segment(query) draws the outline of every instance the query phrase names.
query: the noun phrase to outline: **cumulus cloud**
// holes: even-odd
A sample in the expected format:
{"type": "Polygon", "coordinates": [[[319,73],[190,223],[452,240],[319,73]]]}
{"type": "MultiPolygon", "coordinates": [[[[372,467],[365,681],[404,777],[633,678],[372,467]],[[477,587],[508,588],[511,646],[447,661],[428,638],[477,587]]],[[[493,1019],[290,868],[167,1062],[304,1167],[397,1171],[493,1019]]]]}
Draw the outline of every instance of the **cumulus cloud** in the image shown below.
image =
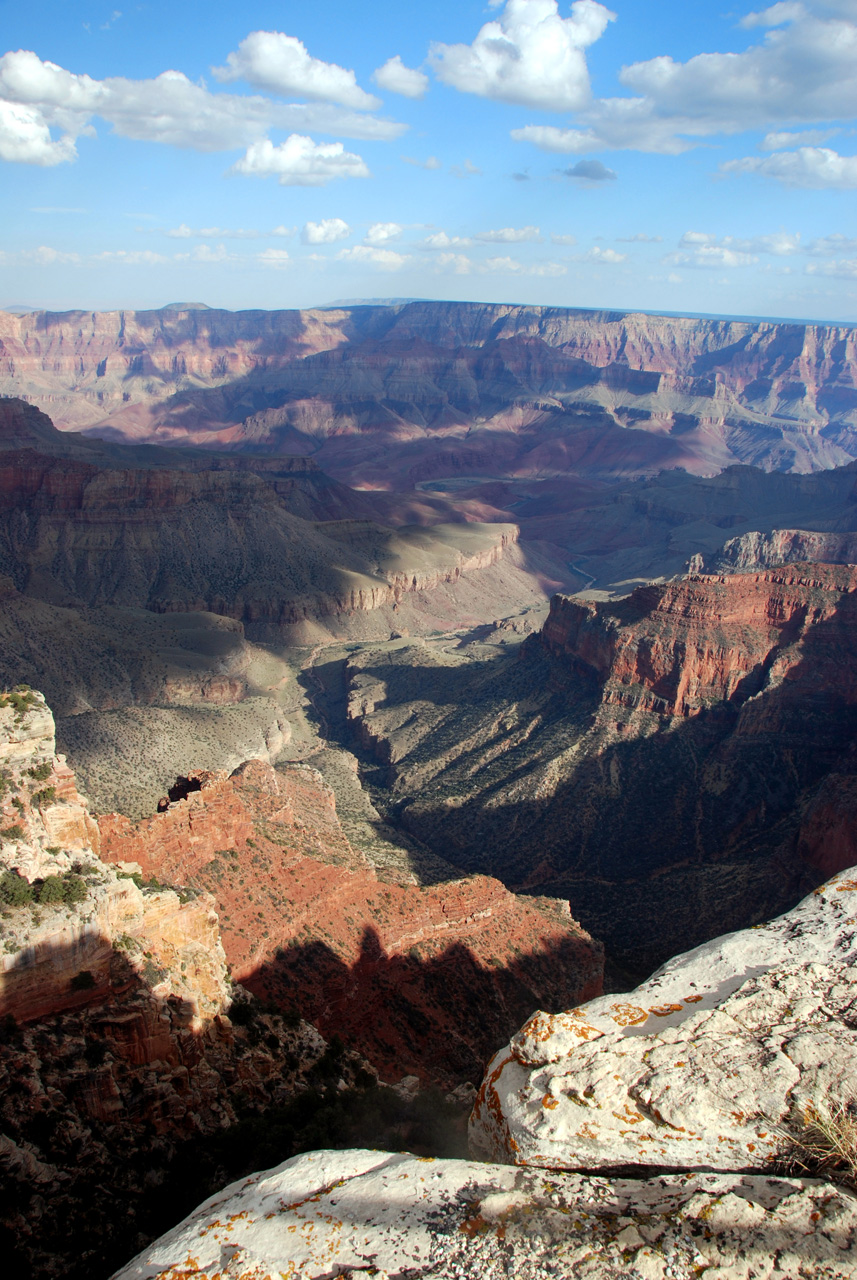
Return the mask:
{"type": "Polygon", "coordinates": [[[614,265],[621,263],[627,260],[627,255],[616,251],[610,248],[603,248],[596,246],[589,250],[585,256],[585,261],[614,265]]]}
{"type": "Polygon", "coordinates": [[[577,153],[601,148],[627,148],[675,155],[716,133],[736,133],[755,128],[776,130],[776,126],[850,119],[857,113],[857,17],[853,0],[827,0],[823,3],[781,3],[747,17],[745,27],[763,29],[757,42],[741,53],[702,53],[682,62],[664,55],[623,67],[618,77],[631,96],[580,101],[574,129],[530,125],[513,131],[512,137],[547,151],[577,153]]]}
{"type": "Polygon", "coordinates": [[[598,160],[582,160],[570,168],[564,171],[565,176],[589,182],[598,182],[616,180],[617,174],[598,160]]]}
{"type": "Polygon", "coordinates": [[[857,187],[857,156],[843,156],[831,149],[818,147],[802,147],[795,151],[776,152],[766,157],[748,157],[726,162],[720,166],[720,171],[727,174],[748,173],[774,179],[788,186],[813,189],[831,189],[848,190],[857,187]]]}
{"type": "Polygon", "coordinates": [[[401,236],[403,228],[399,224],[392,222],[380,222],[371,224],[364,239],[367,245],[376,246],[381,246],[397,239],[401,236]]]}
{"type": "Polygon", "coordinates": [[[809,263],[806,267],[806,274],[851,279],[857,278],[857,258],[831,261],[809,263]]]}
{"type": "Polygon", "coordinates": [[[463,92],[507,102],[554,111],[574,110],[586,104],[591,96],[585,50],[599,38],[615,15],[597,0],[573,0],[570,18],[561,18],[556,0],[509,0],[498,19],[483,25],[471,45],[433,43],[429,60],[439,80],[463,92]]]}
{"type": "Polygon", "coordinates": [[[473,176],[481,176],[483,172],[481,168],[472,163],[469,159],[466,159],[463,165],[454,165],[450,166],[450,171],[452,175],[458,178],[465,178],[473,176]]]}
{"type": "Polygon", "coordinates": [[[304,226],[301,233],[301,239],[304,244],[311,245],[335,243],[348,237],[351,233],[351,228],[342,218],[328,218],[318,222],[308,221],[304,226]]]}
{"type": "Polygon", "coordinates": [[[800,233],[791,234],[782,231],[771,234],[748,238],[743,238],[730,236],[718,237],[710,233],[689,231],[684,233],[679,242],[680,248],[690,248],[695,250],[702,246],[717,247],[737,252],[753,254],[771,254],[777,256],[786,256],[801,252],[800,233]]]}
{"type": "Polygon", "coordinates": [[[17,255],[17,259],[22,262],[35,265],[46,266],[65,264],[75,264],[81,262],[79,253],[62,251],[48,246],[40,246],[32,250],[24,250],[17,255]]]}
{"type": "Polygon", "coordinates": [[[377,267],[381,270],[391,272],[400,270],[410,259],[409,255],[404,255],[392,250],[363,245],[359,245],[352,248],[342,250],[336,255],[339,260],[359,263],[377,267]]]}
{"type": "Polygon", "coordinates": [[[473,264],[470,258],[464,254],[447,252],[439,254],[434,264],[435,270],[445,273],[462,275],[471,274],[473,270],[473,264]]]}
{"type": "Polygon", "coordinates": [[[798,132],[780,131],[768,132],[758,146],[761,151],[779,151],[803,145],[810,146],[819,145],[842,131],[838,129],[829,129],[825,130],[803,130],[798,132]]]}
{"type": "Polygon", "coordinates": [[[545,277],[552,277],[561,276],[567,273],[567,267],[561,263],[549,262],[530,264],[526,264],[509,256],[488,258],[479,268],[480,271],[493,274],[529,275],[545,277]]]}
{"type": "Polygon", "coordinates": [[[175,69],[143,81],[114,76],[101,81],[67,71],[53,62],[43,61],[32,51],[18,50],[0,56],[0,159],[40,165],[53,165],[76,159],[75,138],[94,135],[92,120],[98,117],[108,122],[119,136],[203,151],[215,151],[242,148],[265,138],[271,128],[318,131],[374,140],[391,140],[401,133],[405,126],[360,112],[324,103],[279,103],[263,96],[213,93],[175,69]]]}
{"type": "Polygon", "coordinates": [[[616,237],[617,242],[622,243],[662,243],[663,237],[657,235],[653,236],[643,233],[637,233],[626,237],[616,237]]]}
{"type": "Polygon", "coordinates": [[[817,256],[840,253],[857,252],[857,238],[848,237],[840,233],[836,233],[818,238],[807,245],[807,253],[817,256]]]}
{"type": "Polygon", "coordinates": [[[267,248],[256,255],[256,260],[260,265],[277,269],[281,269],[290,266],[290,256],[286,250],[273,248],[267,248]]]}
{"type": "Polygon", "coordinates": [[[170,258],[156,252],[147,250],[116,250],[114,251],[103,251],[93,256],[93,261],[114,263],[120,265],[136,266],[141,265],[157,265],[169,262],[170,258]]]}
{"type": "Polygon", "coordinates": [[[751,251],[751,242],[729,237],[718,238],[712,234],[692,231],[684,234],[680,242],[681,249],[666,256],[665,261],[672,264],[701,268],[735,268],[753,265],[758,262],[758,256],[751,251]]]}
{"type": "Polygon", "coordinates": [[[429,80],[426,74],[418,70],[407,67],[402,61],[400,55],[393,56],[373,73],[372,79],[379,88],[413,99],[418,99],[423,97],[428,88],[429,80]]]}
{"type": "Polygon", "coordinates": [[[529,142],[545,151],[562,154],[579,154],[594,150],[602,145],[597,134],[590,130],[565,129],[554,126],[531,125],[512,130],[510,135],[514,141],[529,142]]]}
{"type": "Polygon", "coordinates": [[[551,234],[551,242],[555,245],[573,246],[577,244],[577,238],[572,234],[551,234]]]}
{"type": "Polygon", "coordinates": [[[400,157],[403,162],[413,166],[422,168],[429,171],[435,171],[442,168],[442,163],[436,156],[429,156],[426,160],[422,161],[412,157],[404,155],[400,157]]]}
{"type": "Polygon", "coordinates": [[[473,239],[456,236],[449,236],[444,230],[430,234],[416,246],[422,250],[441,251],[471,247],[473,243],[473,239]]]}
{"type": "Polygon", "coordinates": [[[43,113],[36,107],[0,100],[0,159],[49,167],[76,159],[77,155],[73,134],[67,134],[56,140],[52,138],[49,124],[43,113]]]}
{"type": "Polygon", "coordinates": [[[288,233],[286,228],[281,228],[269,233],[263,233],[255,229],[207,227],[196,229],[190,227],[182,222],[178,227],[167,230],[166,235],[171,238],[184,239],[194,238],[211,239],[255,239],[264,234],[279,234],[288,233]]]}
{"type": "Polygon", "coordinates": [[[282,143],[276,146],[268,139],[252,144],[242,159],[232,166],[231,173],[260,177],[276,176],[281,185],[321,186],[337,178],[357,178],[370,176],[367,166],[359,155],[345,151],[342,143],[318,144],[308,137],[292,134],[282,143]]]}
{"type": "Polygon", "coordinates": [[[472,239],[482,242],[491,243],[507,243],[540,242],[541,238],[539,226],[528,225],[522,228],[508,227],[476,233],[472,239]]]}
{"type": "Polygon", "coordinates": [[[359,110],[375,110],[381,105],[379,99],[361,89],[357,84],[354,72],[312,57],[299,39],[277,31],[256,31],[250,33],[227,58],[226,66],[211,68],[218,81],[226,83],[243,80],[257,88],[284,95],[336,103],[359,110]]]}

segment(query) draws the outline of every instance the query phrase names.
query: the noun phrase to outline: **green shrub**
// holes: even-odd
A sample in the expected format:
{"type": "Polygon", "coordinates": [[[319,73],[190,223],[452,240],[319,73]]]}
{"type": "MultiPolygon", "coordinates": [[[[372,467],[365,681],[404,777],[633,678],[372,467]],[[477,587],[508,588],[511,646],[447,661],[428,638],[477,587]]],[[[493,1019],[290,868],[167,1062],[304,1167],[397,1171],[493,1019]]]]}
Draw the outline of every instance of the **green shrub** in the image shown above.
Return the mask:
{"type": "Polygon", "coordinates": [[[63,896],[64,900],[67,904],[72,905],[84,901],[87,896],[87,888],[86,883],[80,876],[72,874],[66,874],[63,878],[63,896]]]}
{"type": "Polygon", "coordinates": [[[23,839],[25,832],[23,826],[19,823],[14,823],[0,831],[0,841],[17,841],[23,839]]]}
{"type": "Polygon", "coordinates": [[[38,891],[38,902],[45,905],[61,903],[65,900],[63,878],[59,875],[49,875],[42,883],[38,891]]]}
{"type": "Polygon", "coordinates": [[[34,896],[32,887],[25,878],[21,876],[16,870],[6,870],[0,876],[0,902],[7,905],[14,906],[24,905],[32,901],[34,896]]]}
{"type": "Polygon", "coordinates": [[[31,767],[28,771],[29,776],[36,782],[45,782],[52,772],[52,765],[48,760],[38,765],[31,767]]]}
{"type": "Polygon", "coordinates": [[[35,793],[33,797],[35,804],[39,807],[46,806],[55,802],[57,795],[56,787],[52,786],[43,789],[35,793]]]}

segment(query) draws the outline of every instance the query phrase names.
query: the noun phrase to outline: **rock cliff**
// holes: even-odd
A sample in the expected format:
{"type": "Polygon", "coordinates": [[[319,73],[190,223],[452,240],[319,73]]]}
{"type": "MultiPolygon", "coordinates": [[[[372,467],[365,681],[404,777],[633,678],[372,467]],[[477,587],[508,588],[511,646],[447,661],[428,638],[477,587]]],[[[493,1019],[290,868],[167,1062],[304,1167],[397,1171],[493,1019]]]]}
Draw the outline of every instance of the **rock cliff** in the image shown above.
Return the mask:
{"type": "Polygon", "coordinates": [[[305,766],[273,767],[253,760],[231,775],[192,776],[187,793],[163,812],[135,824],[118,814],[99,818],[102,856],[112,863],[137,862],[147,874],[213,893],[233,977],[283,1010],[295,1010],[326,1033],[344,1035],[393,1081],[405,1073],[450,1086],[468,1079],[476,1082],[494,1045],[520,1017],[519,1011],[545,1000],[558,1010],[571,994],[600,991],[603,961],[601,948],[571,918],[566,904],[545,899],[516,897],[496,881],[480,875],[422,887],[412,875],[377,868],[347,840],[337,817],[333,794],[318,772],[305,766]]]}
{"type": "Polygon", "coordinates": [[[857,1002],[856,881],[852,869],[825,884],[786,915],[756,929],[728,935],[671,961],[637,989],[620,998],[606,997],[560,1015],[536,1014],[491,1062],[471,1120],[471,1146],[486,1157],[529,1165],[597,1169],[623,1166],[742,1171],[770,1169],[788,1156],[792,1137],[814,1113],[834,1114],[853,1105],[857,1044],[854,1014],[857,1002]]]}
{"type": "Polygon", "coordinates": [[[554,894],[569,899],[574,915],[607,944],[607,953],[640,978],[683,948],[787,909],[824,876],[853,863],[854,821],[847,799],[854,792],[857,691],[852,676],[857,577],[852,566],[791,565],[754,574],[698,575],[638,589],[623,599],[596,603],[556,596],[542,632],[525,641],[518,657],[409,649],[353,655],[348,662],[349,718],[360,743],[379,763],[376,778],[406,829],[463,869],[498,876],[512,890],[554,894]]]}
{"type": "Polygon", "coordinates": [[[573,462],[607,473],[681,465],[710,472],[732,461],[760,461],[765,467],[806,470],[854,457],[855,355],[853,329],[830,326],[711,320],[517,306],[420,302],[400,305],[299,312],[176,311],[0,315],[0,390],[29,397],[67,426],[85,426],[131,439],[169,440],[314,453],[321,443],[326,468],[371,477],[410,475],[414,479],[525,469],[548,462],[566,471],[573,462]],[[571,445],[556,439],[559,422],[576,438],[571,445]],[[746,428],[762,423],[765,437],[746,428]]]}

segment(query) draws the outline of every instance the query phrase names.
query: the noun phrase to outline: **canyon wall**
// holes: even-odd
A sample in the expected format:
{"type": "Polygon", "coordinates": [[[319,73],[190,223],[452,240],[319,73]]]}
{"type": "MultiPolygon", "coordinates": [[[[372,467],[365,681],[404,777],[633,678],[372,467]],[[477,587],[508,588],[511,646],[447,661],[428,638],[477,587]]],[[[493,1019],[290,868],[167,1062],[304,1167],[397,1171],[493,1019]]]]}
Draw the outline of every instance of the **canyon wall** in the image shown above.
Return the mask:
{"type": "Polygon", "coordinates": [[[91,429],[114,439],[166,441],[273,452],[317,453],[328,471],[382,488],[462,474],[532,474],[583,469],[605,475],[650,473],[664,467],[685,466],[708,475],[735,461],[756,462],[768,469],[807,470],[844,463],[855,456],[855,336],[851,327],[720,320],[483,304],[419,302],[301,312],[225,312],[216,310],[0,315],[0,392],[28,397],[66,427],[91,429]]]}
{"type": "Polygon", "coordinates": [[[135,824],[117,814],[99,818],[103,857],[118,864],[133,859],[149,874],[211,892],[215,896],[226,954],[235,978],[282,1009],[295,1010],[327,1034],[343,1034],[392,1080],[405,1072],[450,1085],[477,1078],[501,1028],[515,1023],[515,1011],[544,999],[559,1009],[576,993],[601,989],[602,950],[572,919],[565,903],[531,897],[517,898],[496,881],[480,875],[422,887],[411,874],[376,868],[345,836],[336,813],[333,793],[316,771],[304,766],[273,767],[253,760],[231,775],[192,776],[193,790],[160,813],[135,824]]]}
{"type": "Polygon", "coordinates": [[[755,573],[698,576],[639,588],[623,599],[599,602],[556,596],[542,632],[524,641],[518,657],[468,658],[416,649],[355,655],[348,660],[349,716],[359,742],[381,765],[376,774],[405,829],[463,869],[498,876],[510,888],[567,897],[575,916],[607,945],[608,957],[640,977],[686,946],[786,909],[822,877],[854,862],[855,823],[848,803],[857,773],[857,688],[853,676],[857,571],[851,566],[796,564],[755,573]]]}

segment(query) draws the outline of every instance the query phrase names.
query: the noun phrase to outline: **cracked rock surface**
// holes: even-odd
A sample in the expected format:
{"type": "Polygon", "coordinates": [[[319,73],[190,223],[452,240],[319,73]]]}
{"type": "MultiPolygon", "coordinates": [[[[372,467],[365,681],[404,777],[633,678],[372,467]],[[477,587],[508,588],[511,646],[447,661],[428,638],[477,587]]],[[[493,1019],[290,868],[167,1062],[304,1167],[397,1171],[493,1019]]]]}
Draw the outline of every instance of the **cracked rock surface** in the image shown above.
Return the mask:
{"type": "Polygon", "coordinates": [[[490,1064],[471,1119],[471,1150],[486,1158],[517,1164],[570,1168],[605,1169],[638,1166],[672,1169],[750,1170],[768,1167],[783,1153],[788,1131],[811,1108],[835,1109],[854,1102],[857,1053],[857,881],[853,869],[831,879],[791,911],[766,925],[724,936],[675,958],[629,995],[601,997],[558,1016],[537,1012],[490,1064]]]}
{"type": "Polygon", "coordinates": [[[695,1173],[638,1181],[365,1151],[324,1151],[303,1155],[228,1186],[120,1272],[113,1280],[258,1280],[273,1275],[299,1277],[448,1278],[452,1280],[546,1280],[555,1278],[674,1280],[766,1280],[771,1277],[841,1280],[857,1275],[853,1246],[857,1227],[857,1198],[820,1182],[755,1175],[695,1173]]]}

